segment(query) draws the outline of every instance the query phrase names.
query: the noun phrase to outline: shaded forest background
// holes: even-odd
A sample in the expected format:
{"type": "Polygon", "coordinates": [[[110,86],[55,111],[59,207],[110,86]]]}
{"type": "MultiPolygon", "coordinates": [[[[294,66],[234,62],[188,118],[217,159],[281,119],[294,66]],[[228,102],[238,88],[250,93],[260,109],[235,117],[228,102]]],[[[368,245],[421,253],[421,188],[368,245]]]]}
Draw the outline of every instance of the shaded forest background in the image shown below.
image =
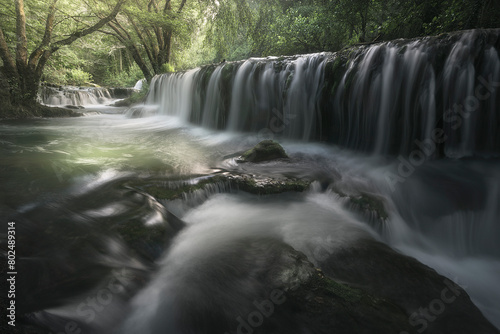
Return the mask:
{"type": "Polygon", "coordinates": [[[500,27],[500,1],[496,0],[307,0],[302,1],[284,0],[70,0],[0,0],[0,91],[4,92],[0,98],[9,99],[13,103],[28,103],[33,100],[34,87],[43,82],[60,85],[84,85],[95,84],[103,86],[130,87],[141,78],[149,80],[156,74],[192,68],[202,64],[243,59],[251,57],[275,56],[339,50],[349,45],[438,34],[457,30],[500,27]]]}

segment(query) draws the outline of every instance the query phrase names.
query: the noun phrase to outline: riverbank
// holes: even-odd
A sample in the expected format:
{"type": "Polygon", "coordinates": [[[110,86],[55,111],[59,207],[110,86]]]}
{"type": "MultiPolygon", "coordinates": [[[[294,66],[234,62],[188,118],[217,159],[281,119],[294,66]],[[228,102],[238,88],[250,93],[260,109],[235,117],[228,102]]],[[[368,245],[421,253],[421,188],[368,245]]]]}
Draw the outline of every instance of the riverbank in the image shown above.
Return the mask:
{"type": "Polygon", "coordinates": [[[23,119],[45,117],[79,117],[83,115],[70,109],[56,107],[50,107],[39,104],[35,104],[34,106],[14,106],[7,104],[2,103],[0,106],[1,113],[0,114],[0,120],[13,119],[23,119]]]}

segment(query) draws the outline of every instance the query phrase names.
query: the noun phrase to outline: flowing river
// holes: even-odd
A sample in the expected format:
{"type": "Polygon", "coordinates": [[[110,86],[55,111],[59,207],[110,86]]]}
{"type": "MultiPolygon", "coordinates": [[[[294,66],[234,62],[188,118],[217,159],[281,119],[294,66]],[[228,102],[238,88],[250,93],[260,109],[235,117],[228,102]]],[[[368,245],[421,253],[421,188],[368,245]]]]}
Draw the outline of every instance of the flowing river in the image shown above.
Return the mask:
{"type": "MultiPolygon", "coordinates": [[[[458,75],[448,73],[460,50],[451,49],[442,75],[414,60],[427,51],[425,41],[407,46],[384,44],[367,48],[357,67],[359,78],[349,78],[350,67],[342,80],[353,81],[345,98],[334,94],[328,108],[349,110],[329,118],[344,126],[344,134],[325,133],[317,102],[310,99],[322,89],[327,56],[323,54],[293,58],[276,70],[276,59],[243,61],[231,68],[231,101],[225,101],[223,64],[203,77],[196,71],[155,78],[147,104],[129,110],[93,104],[82,118],[0,121],[1,220],[16,222],[19,312],[31,313],[34,321],[54,331],[73,333],[76,327],[86,333],[202,333],[192,322],[188,331],[182,327],[183,310],[202,315],[195,321],[221,334],[229,329],[215,320],[216,307],[226,314],[243,314],[249,310],[243,303],[264,288],[255,274],[273,269],[267,260],[274,249],[243,240],[278,239],[302,253],[316,266],[321,266],[323,252],[334,253],[364,238],[381,241],[400,253],[413,257],[461,286],[490,322],[500,329],[500,164],[496,143],[485,137],[498,130],[498,125],[484,128],[482,141],[475,140],[477,128],[467,122],[450,141],[439,147],[439,140],[427,141],[442,108],[461,93],[474,90],[475,74],[483,70],[499,78],[498,54],[488,47],[479,57],[491,57],[490,64],[475,71],[461,65],[458,75]],[[171,199],[159,199],[147,191],[151,185],[161,185],[163,189],[176,189],[226,171],[260,177],[306,179],[312,182],[306,191],[266,195],[249,194],[223,182],[215,182],[171,199]],[[264,139],[278,139],[290,158],[286,161],[241,164],[234,158],[264,139]],[[381,210],[354,210],[343,194],[376,198],[384,205],[381,210]],[[442,92],[446,74],[453,81],[463,75],[463,85],[456,84],[445,99],[433,98],[442,92]],[[387,115],[401,109],[400,124],[383,123],[387,115]],[[411,140],[421,138],[420,154],[412,156],[411,140]],[[361,110],[371,104],[380,114],[367,117],[361,110]],[[401,73],[394,65],[421,68],[420,75],[410,68],[401,73]],[[371,80],[375,91],[360,85],[356,80],[371,80]],[[432,113],[425,116],[413,116],[423,108],[432,113]],[[387,49],[379,61],[373,57],[383,48],[387,49]],[[377,74],[365,72],[377,66],[383,69],[377,74]],[[274,92],[288,86],[287,96],[274,92]],[[402,53],[402,63],[390,60],[402,53]],[[363,106],[357,94],[370,100],[363,106]],[[410,87],[406,79],[420,82],[410,87]],[[418,97],[408,95],[418,89],[418,97]],[[419,107],[408,106],[418,100],[419,107]],[[361,125],[353,132],[355,121],[361,125]]],[[[499,113],[495,102],[485,102],[483,110],[499,113]]],[[[484,124],[483,116],[466,119],[484,124]]]]}

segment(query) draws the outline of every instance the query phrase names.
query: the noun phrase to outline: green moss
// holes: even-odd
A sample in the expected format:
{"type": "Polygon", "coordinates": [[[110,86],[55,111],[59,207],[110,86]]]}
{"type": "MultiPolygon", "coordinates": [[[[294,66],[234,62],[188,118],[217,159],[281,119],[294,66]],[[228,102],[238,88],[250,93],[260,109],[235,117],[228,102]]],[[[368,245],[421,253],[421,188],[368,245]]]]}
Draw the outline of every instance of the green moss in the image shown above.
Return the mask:
{"type": "Polygon", "coordinates": [[[345,73],[346,65],[346,61],[347,60],[338,55],[332,62],[328,62],[325,68],[325,82],[327,83],[328,89],[331,95],[334,96],[341,81],[345,73]]]}
{"type": "Polygon", "coordinates": [[[163,186],[154,184],[152,185],[141,186],[135,185],[143,189],[152,196],[158,199],[165,200],[171,200],[182,199],[185,194],[191,193],[204,188],[208,185],[213,184],[219,184],[223,183],[231,186],[235,189],[257,195],[265,195],[278,194],[286,192],[302,192],[308,189],[311,183],[309,180],[287,179],[276,179],[270,178],[256,179],[252,176],[247,175],[229,174],[219,174],[203,179],[194,184],[186,183],[176,186],[163,186]]]}
{"type": "Polygon", "coordinates": [[[127,98],[122,100],[115,103],[114,106],[119,107],[126,107],[145,102],[148,94],[149,92],[149,84],[145,83],[144,83],[142,88],[141,90],[137,92],[133,92],[130,97],[127,98]]]}
{"type": "Polygon", "coordinates": [[[278,60],[273,62],[273,67],[276,74],[280,73],[284,68],[284,62],[282,60],[278,60]]]}
{"type": "Polygon", "coordinates": [[[343,284],[337,282],[331,279],[320,274],[314,281],[318,288],[323,288],[329,293],[334,295],[339,298],[351,303],[357,303],[361,301],[366,293],[361,290],[353,288],[343,284]]]}
{"type": "Polygon", "coordinates": [[[288,91],[289,87],[290,88],[292,81],[293,83],[294,74],[295,74],[294,72],[290,72],[289,76],[287,78],[285,86],[285,91],[288,91]]]}
{"type": "Polygon", "coordinates": [[[303,283],[294,291],[288,291],[287,296],[290,303],[310,321],[312,332],[325,333],[337,331],[343,333],[354,333],[365,332],[367,328],[371,328],[373,333],[393,333],[401,331],[413,332],[408,321],[408,317],[402,309],[388,301],[374,296],[363,290],[337,282],[325,276],[320,270],[307,281],[303,283]]]}
{"type": "Polygon", "coordinates": [[[241,190],[252,194],[261,195],[266,195],[277,194],[287,192],[302,192],[308,189],[310,185],[310,181],[290,179],[280,180],[270,179],[266,179],[261,182],[256,182],[253,178],[249,177],[241,177],[233,180],[233,182],[237,188],[241,190]]]}
{"type": "Polygon", "coordinates": [[[233,72],[235,67],[233,63],[227,63],[223,66],[221,74],[222,78],[222,81],[224,85],[229,84],[233,77],[233,72]]]}
{"type": "Polygon", "coordinates": [[[371,195],[364,193],[360,194],[362,195],[356,197],[352,196],[350,198],[350,202],[358,207],[363,211],[375,212],[378,218],[384,220],[388,219],[388,214],[385,208],[383,201],[380,199],[371,195]]]}

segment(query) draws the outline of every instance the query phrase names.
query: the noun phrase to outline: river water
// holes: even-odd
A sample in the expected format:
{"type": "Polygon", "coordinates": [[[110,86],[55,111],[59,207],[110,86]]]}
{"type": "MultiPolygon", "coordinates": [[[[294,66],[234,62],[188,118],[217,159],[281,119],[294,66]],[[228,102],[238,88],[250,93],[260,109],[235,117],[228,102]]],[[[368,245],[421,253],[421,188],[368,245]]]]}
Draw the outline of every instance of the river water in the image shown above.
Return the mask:
{"type": "MultiPolygon", "coordinates": [[[[210,300],[216,295],[226,299],[228,308],[237,308],[229,290],[217,281],[198,272],[201,263],[224,266],[226,262],[243,271],[258,267],[267,254],[257,251],[245,261],[235,261],[225,253],[239,239],[251,237],[266,238],[277,237],[308,256],[309,260],[316,264],[314,248],[324,243],[331,247],[341,247],[367,235],[382,241],[399,251],[414,257],[461,285],[489,320],[500,328],[500,246],[500,205],[500,161],[493,159],[446,160],[428,161],[405,172],[402,180],[392,182],[391,175],[401,175],[401,161],[395,158],[355,152],[330,145],[284,140],[280,140],[291,159],[288,163],[266,163],[254,166],[238,164],[229,157],[250,147],[263,139],[261,135],[211,131],[185,123],[177,118],[163,115],[143,118],[128,118],[122,109],[103,106],[81,118],[4,121],[0,122],[1,220],[17,223],[18,271],[29,277],[21,280],[23,290],[18,296],[25,302],[25,312],[37,311],[38,321],[50,326],[73,319],[88,332],[107,332],[120,327],[119,332],[134,333],[163,330],[174,333],[173,309],[180,298],[190,294],[198,307],[210,308],[210,300]],[[189,180],[221,170],[228,169],[275,176],[283,175],[316,180],[307,192],[262,196],[252,195],[222,186],[190,195],[183,200],[157,201],[142,190],[142,185],[158,182],[165,184],[181,179],[189,180]],[[133,251],[113,227],[124,221],[137,221],[140,225],[152,227],[167,223],[167,210],[185,221],[188,226],[179,234],[167,232],[168,248],[146,249],[151,261],[133,251]],[[390,218],[382,224],[372,217],[348,209],[343,198],[334,191],[332,185],[344,192],[373,194],[383,199],[390,218]],[[100,296],[98,291],[112,281],[121,283],[113,294],[100,296]],[[205,280],[200,288],[195,279],[205,280]],[[101,303],[91,304],[93,297],[101,303]]],[[[252,289],[247,281],[240,289],[252,289]]]]}
{"type": "MultiPolygon", "coordinates": [[[[489,320],[500,329],[500,144],[498,106],[500,102],[500,29],[461,32],[435,37],[358,46],[346,52],[263,58],[205,66],[185,72],[154,77],[146,104],[126,110],[101,104],[111,103],[112,95],[106,89],[46,89],[40,100],[48,104],[85,104],[84,117],[63,119],[4,120],[0,121],[0,220],[16,228],[17,314],[28,314],[22,321],[35,323],[40,333],[203,333],[246,332],[239,327],[237,315],[253,314],[256,297],[268,299],[273,273],[285,273],[303,260],[291,248],[303,253],[314,266],[322,268],[325,255],[333,257],[370,239],[383,242],[399,253],[411,256],[460,285],[489,320]],[[249,176],[257,185],[265,179],[298,179],[312,181],[307,191],[265,195],[250,195],[227,181],[207,182],[212,176],[227,174],[249,176]],[[290,159],[253,164],[238,162],[238,156],[264,139],[278,139],[290,159]]],[[[384,277],[379,273],[392,258],[368,258],[357,271],[391,285],[404,296],[430,293],[423,281],[414,292],[402,291],[415,277],[384,277]]],[[[295,325],[294,313],[283,306],[259,330],[276,327],[280,333],[310,333],[295,325]]],[[[412,311],[432,304],[433,298],[411,306],[412,311]]]]}

